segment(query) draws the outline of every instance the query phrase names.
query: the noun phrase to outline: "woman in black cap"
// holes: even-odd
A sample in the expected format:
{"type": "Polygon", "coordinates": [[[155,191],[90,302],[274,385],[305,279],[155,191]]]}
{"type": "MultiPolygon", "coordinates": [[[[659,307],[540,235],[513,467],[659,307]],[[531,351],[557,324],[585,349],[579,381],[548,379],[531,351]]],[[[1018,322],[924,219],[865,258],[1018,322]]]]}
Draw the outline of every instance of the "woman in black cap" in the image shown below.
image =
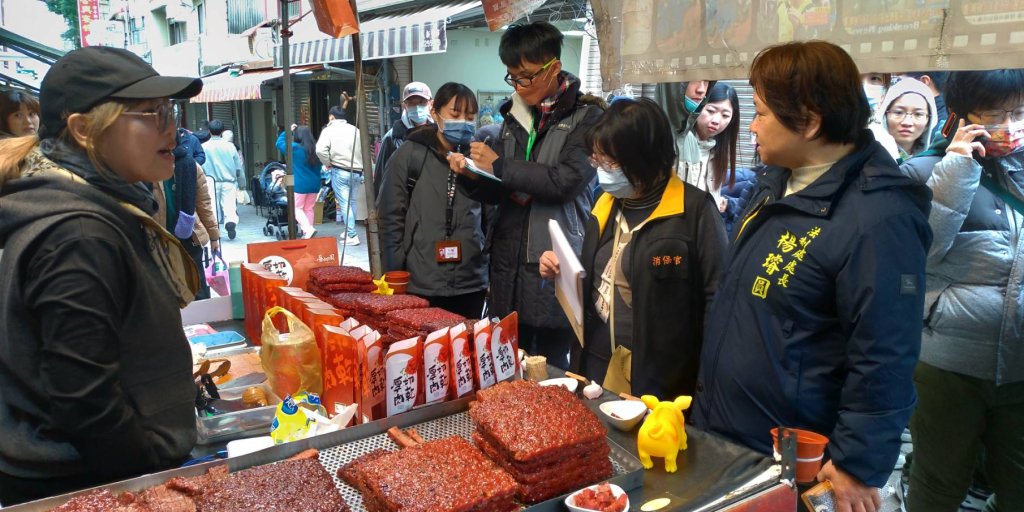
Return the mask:
{"type": "Polygon", "coordinates": [[[38,135],[0,140],[0,274],[0,432],[0,503],[6,506],[179,465],[188,457],[196,439],[190,350],[181,328],[180,310],[195,296],[199,273],[175,237],[150,218],[157,205],[144,183],[164,181],[173,174],[175,131],[169,98],[188,98],[201,92],[200,79],[163,77],[136,55],[116,48],[90,47],[71,52],[54,64],[41,85],[41,127],[38,135]]]}

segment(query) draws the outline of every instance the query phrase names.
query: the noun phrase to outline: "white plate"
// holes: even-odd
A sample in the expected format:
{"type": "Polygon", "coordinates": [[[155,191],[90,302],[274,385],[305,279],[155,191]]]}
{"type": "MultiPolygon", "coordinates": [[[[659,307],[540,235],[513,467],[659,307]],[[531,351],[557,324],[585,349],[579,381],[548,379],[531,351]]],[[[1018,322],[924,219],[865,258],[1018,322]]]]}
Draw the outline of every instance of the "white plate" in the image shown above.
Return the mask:
{"type": "MultiPolygon", "coordinates": [[[[565,499],[565,503],[571,512],[595,512],[594,509],[583,508],[575,506],[573,503],[576,496],[585,489],[595,489],[601,484],[596,484],[583,489],[582,489],[571,494],[565,499]]],[[[608,484],[615,498],[617,498],[626,492],[622,488],[617,485],[609,482],[608,484]]],[[[628,496],[626,497],[626,505],[622,512],[630,511],[628,496]]]]}
{"type": "Polygon", "coordinates": [[[643,418],[648,409],[644,403],[636,400],[618,400],[600,403],[599,409],[607,420],[614,426],[623,431],[629,431],[643,418]]]}
{"type": "Polygon", "coordinates": [[[580,382],[576,379],[564,377],[565,378],[553,378],[538,382],[540,386],[560,386],[564,387],[574,394],[580,382]]]}

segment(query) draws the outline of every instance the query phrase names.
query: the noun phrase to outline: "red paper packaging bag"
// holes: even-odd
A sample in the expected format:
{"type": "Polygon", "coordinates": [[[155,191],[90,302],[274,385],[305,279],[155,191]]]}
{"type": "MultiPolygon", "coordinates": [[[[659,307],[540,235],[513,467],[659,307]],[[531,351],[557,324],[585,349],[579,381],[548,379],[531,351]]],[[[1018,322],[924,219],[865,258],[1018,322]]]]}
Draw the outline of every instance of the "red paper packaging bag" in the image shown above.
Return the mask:
{"type": "MultiPolygon", "coordinates": [[[[358,403],[362,393],[358,370],[357,341],[343,328],[330,325],[324,325],[320,327],[323,335],[324,343],[321,353],[323,364],[323,393],[321,397],[322,403],[331,418],[341,412],[343,408],[351,404],[358,403]]],[[[352,422],[358,421],[357,415],[352,422]]]]}
{"type": "Polygon", "coordinates": [[[474,324],[474,340],[473,344],[474,364],[476,375],[477,385],[477,389],[483,390],[492,386],[496,383],[494,370],[494,366],[489,343],[491,331],[490,319],[482,319],[474,324]]]}
{"type": "Polygon", "coordinates": [[[416,403],[419,390],[420,350],[422,343],[422,338],[416,337],[394,343],[390,346],[384,360],[386,379],[385,385],[386,391],[387,417],[411,410],[416,403]]]}
{"type": "Polygon", "coordinates": [[[428,404],[445,401],[449,397],[450,385],[450,351],[449,328],[444,328],[429,334],[423,344],[423,370],[422,379],[423,401],[428,404]]]}
{"type": "Polygon", "coordinates": [[[452,395],[456,400],[474,391],[474,363],[469,335],[465,322],[452,327],[449,332],[451,353],[451,362],[450,366],[452,395]]]}
{"type": "Polygon", "coordinates": [[[338,265],[337,241],[330,237],[319,237],[310,239],[252,243],[247,245],[248,258],[249,262],[259,263],[269,270],[287,279],[286,286],[290,286],[305,289],[309,271],[316,267],[338,265]]]}
{"type": "Polygon", "coordinates": [[[360,403],[360,414],[364,423],[384,417],[383,404],[386,397],[385,388],[386,377],[384,367],[384,358],[383,347],[380,339],[371,333],[363,337],[357,345],[357,355],[360,361],[360,366],[362,397],[360,403]]]}
{"type": "Polygon", "coordinates": [[[495,370],[495,377],[498,382],[510,380],[518,373],[519,360],[518,355],[518,335],[517,312],[512,312],[492,327],[490,339],[491,352],[495,370]]]}

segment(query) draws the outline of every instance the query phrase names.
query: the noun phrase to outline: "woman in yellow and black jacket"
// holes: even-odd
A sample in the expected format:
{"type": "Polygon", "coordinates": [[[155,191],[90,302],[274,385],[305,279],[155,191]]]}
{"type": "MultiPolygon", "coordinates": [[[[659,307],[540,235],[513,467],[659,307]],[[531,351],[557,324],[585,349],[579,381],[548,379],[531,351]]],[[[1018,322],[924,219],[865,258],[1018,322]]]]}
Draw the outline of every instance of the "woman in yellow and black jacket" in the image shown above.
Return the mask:
{"type": "MultiPolygon", "coordinates": [[[[715,292],[727,244],[724,225],[711,195],[678,179],[674,174],[675,148],[669,121],[657,104],[643,99],[616,101],[586,137],[604,194],[598,201],[586,226],[581,261],[586,273],[583,283],[584,321],[584,343],[581,351],[574,351],[571,366],[611,390],[669,398],[693,393],[697,374],[705,310],[715,292]]],[[[558,260],[550,251],[541,257],[541,274],[550,279],[558,273],[558,260]]]]}

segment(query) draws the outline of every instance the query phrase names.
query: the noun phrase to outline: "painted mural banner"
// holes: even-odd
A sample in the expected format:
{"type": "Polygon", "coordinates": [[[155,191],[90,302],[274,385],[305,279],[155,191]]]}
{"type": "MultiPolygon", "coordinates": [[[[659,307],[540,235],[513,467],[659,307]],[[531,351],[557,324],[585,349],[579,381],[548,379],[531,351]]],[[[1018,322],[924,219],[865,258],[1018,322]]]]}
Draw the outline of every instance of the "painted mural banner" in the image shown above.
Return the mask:
{"type": "Polygon", "coordinates": [[[601,53],[601,70],[605,90],[615,89],[626,83],[649,83],[746,78],[750,63],[760,50],[768,46],[796,40],[823,39],[842,46],[865,72],[984,69],[1024,66],[1024,0],[591,0],[601,53]]]}

